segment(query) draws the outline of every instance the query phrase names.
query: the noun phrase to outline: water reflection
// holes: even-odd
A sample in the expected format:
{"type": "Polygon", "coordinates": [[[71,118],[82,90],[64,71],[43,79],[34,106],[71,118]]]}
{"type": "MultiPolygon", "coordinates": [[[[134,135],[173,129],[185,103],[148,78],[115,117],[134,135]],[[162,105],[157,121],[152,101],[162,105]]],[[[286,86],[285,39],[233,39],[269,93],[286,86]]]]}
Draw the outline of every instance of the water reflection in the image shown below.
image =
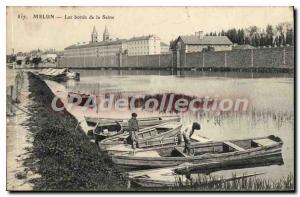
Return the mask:
{"type": "MultiPolygon", "coordinates": [[[[180,74],[179,74],[175,76],[188,77],[215,77],[236,78],[292,78],[294,77],[294,73],[278,73],[256,72],[258,73],[250,72],[223,72],[217,71],[219,72],[197,71],[180,71],[180,74]]],[[[72,69],[72,71],[79,72],[81,75],[81,77],[106,76],[125,75],[158,75],[163,76],[174,75],[174,71],[170,70],[103,70],[90,70],[76,69],[72,69]]]]}

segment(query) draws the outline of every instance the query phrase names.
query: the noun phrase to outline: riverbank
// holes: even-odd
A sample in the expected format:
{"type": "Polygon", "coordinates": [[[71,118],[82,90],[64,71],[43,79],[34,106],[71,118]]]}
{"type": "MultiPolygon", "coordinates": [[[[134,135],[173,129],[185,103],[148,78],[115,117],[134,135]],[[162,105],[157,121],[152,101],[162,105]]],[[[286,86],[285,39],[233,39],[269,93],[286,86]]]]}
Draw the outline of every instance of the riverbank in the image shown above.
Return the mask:
{"type": "MultiPolygon", "coordinates": [[[[51,103],[54,96],[48,86],[40,78],[29,72],[28,74],[30,97],[33,101],[29,107],[32,113],[27,124],[34,137],[32,151],[32,157],[27,159],[26,165],[33,168],[31,160],[39,160],[33,165],[37,166],[37,172],[42,176],[31,181],[34,185],[33,190],[38,191],[117,191],[126,189],[127,180],[122,171],[113,166],[112,162],[106,154],[100,152],[95,144],[90,141],[83,131],[78,125],[77,121],[68,111],[55,112],[51,107],[51,103]]],[[[58,100],[58,105],[63,105],[62,101],[58,100]]]]}
{"type": "Polygon", "coordinates": [[[7,157],[7,190],[12,191],[29,191],[33,189],[33,184],[29,182],[33,178],[35,178],[40,176],[24,165],[24,161],[29,157],[31,153],[29,150],[32,146],[32,136],[28,129],[24,125],[28,117],[29,117],[25,110],[30,102],[28,88],[28,82],[27,75],[19,70],[7,69],[7,87],[11,86],[15,87],[19,86],[18,95],[18,103],[12,103],[11,100],[7,100],[7,104],[13,113],[7,114],[6,121],[6,135],[7,157]],[[15,80],[17,75],[22,76],[22,82],[21,80],[17,86],[17,80],[15,80]]]}
{"type": "MultiPolygon", "coordinates": [[[[81,66],[76,67],[68,66],[69,69],[90,70],[107,70],[128,71],[134,71],[138,70],[143,71],[170,71],[173,75],[177,75],[179,71],[180,72],[186,71],[199,72],[207,72],[212,73],[212,74],[217,72],[228,73],[242,72],[247,73],[275,73],[273,74],[280,73],[294,73],[294,68],[288,67],[232,67],[234,68],[228,67],[199,67],[195,66],[189,67],[154,67],[156,66],[150,67],[142,67],[138,66],[132,67],[118,67],[112,66],[90,67],[79,67],[81,66]]],[[[64,67],[42,66],[44,67],[20,67],[15,69],[38,69],[59,68],[66,68],[64,67]]]]}

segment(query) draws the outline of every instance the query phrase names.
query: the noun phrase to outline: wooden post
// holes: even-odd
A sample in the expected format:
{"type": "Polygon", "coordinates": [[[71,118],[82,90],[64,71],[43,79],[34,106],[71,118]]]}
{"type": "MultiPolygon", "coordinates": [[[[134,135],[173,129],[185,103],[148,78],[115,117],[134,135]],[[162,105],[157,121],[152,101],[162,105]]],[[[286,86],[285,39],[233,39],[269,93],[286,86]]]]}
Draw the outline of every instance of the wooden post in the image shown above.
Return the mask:
{"type": "Polygon", "coordinates": [[[83,55],[83,63],[84,67],[86,67],[85,62],[85,55],[83,55]]]}
{"type": "Polygon", "coordinates": [[[18,92],[20,85],[19,87],[20,83],[19,85],[20,81],[20,78],[18,77],[19,75],[18,73],[15,80],[15,102],[18,102],[18,92]]]}
{"type": "Polygon", "coordinates": [[[131,182],[130,178],[127,182],[127,189],[130,189],[131,187],[131,182]]]}
{"type": "Polygon", "coordinates": [[[186,51],[184,51],[184,67],[186,67],[186,51]]]}
{"type": "Polygon", "coordinates": [[[284,46],[283,51],[283,65],[286,65],[286,48],[284,46]]]}
{"type": "Polygon", "coordinates": [[[103,65],[101,66],[105,67],[106,63],[106,61],[104,53],[103,54],[103,65]]]}
{"type": "Polygon", "coordinates": [[[204,52],[202,52],[202,65],[203,69],[205,65],[205,59],[204,52]]]}
{"type": "Polygon", "coordinates": [[[159,62],[159,64],[158,65],[160,69],[160,55],[158,55],[159,60],[158,58],[159,62]]]}
{"type": "Polygon", "coordinates": [[[12,86],[14,85],[10,86],[10,92],[12,104],[15,100],[14,99],[14,86],[12,86]]]}
{"type": "Polygon", "coordinates": [[[119,67],[122,67],[122,53],[120,53],[119,56],[119,67]]]}
{"type": "Polygon", "coordinates": [[[10,90],[10,96],[9,107],[9,111],[10,115],[14,114],[13,109],[13,86],[9,86],[10,90]]]}
{"type": "Polygon", "coordinates": [[[224,60],[225,68],[227,67],[227,54],[225,50],[224,56],[224,60]]]}
{"type": "Polygon", "coordinates": [[[172,74],[173,74],[174,60],[173,61],[174,56],[173,58],[173,52],[174,54],[173,49],[171,54],[172,54],[171,58],[172,56],[172,65],[171,63],[172,70],[172,74]]]}
{"type": "Polygon", "coordinates": [[[253,50],[254,49],[251,49],[251,67],[254,67],[254,58],[253,55],[254,57],[253,50]]]}

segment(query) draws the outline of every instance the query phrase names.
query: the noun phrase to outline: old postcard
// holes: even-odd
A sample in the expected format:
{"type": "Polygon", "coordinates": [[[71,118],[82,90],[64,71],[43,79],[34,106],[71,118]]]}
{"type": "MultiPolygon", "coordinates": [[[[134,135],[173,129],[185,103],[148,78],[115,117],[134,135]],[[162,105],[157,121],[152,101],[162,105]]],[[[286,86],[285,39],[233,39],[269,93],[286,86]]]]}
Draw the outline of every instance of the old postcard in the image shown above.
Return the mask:
{"type": "Polygon", "coordinates": [[[7,191],[193,191],[295,191],[295,152],[294,71],[295,65],[294,56],[294,7],[20,7],[8,6],[6,16],[7,45],[6,52],[6,85],[7,191]]]}

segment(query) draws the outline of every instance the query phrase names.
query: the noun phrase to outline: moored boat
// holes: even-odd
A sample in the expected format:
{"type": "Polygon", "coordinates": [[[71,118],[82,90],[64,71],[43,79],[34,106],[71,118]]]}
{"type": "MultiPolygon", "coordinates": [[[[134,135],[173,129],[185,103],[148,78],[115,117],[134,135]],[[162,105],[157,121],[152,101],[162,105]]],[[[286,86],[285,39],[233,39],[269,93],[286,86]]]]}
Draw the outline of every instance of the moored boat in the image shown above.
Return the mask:
{"type": "Polygon", "coordinates": [[[80,74],[75,72],[71,72],[68,68],[50,68],[46,69],[42,69],[41,71],[37,72],[38,75],[46,79],[48,79],[58,81],[64,80],[71,79],[79,80],[80,78],[80,74]]]}
{"type": "Polygon", "coordinates": [[[174,173],[172,168],[165,168],[163,169],[154,169],[146,171],[139,171],[129,172],[129,179],[130,183],[133,183],[139,186],[151,188],[170,187],[177,187],[190,186],[194,183],[197,183],[197,187],[209,185],[218,184],[230,181],[234,181],[239,179],[243,179],[264,174],[264,172],[249,174],[245,174],[228,177],[211,177],[207,175],[202,174],[195,177],[188,175],[178,175],[174,173]]]}
{"type": "Polygon", "coordinates": [[[247,160],[247,158],[258,156],[261,157],[265,155],[280,154],[281,152],[283,143],[280,138],[273,136],[266,137],[246,139],[214,142],[200,143],[199,142],[190,144],[185,151],[185,146],[181,145],[173,147],[165,147],[149,149],[141,151],[135,154],[122,153],[113,155],[112,158],[113,162],[118,165],[129,168],[157,168],[175,166],[185,163],[195,164],[199,165],[207,163],[218,163],[227,162],[231,160],[247,160]]]}
{"type": "MultiPolygon", "coordinates": [[[[163,116],[153,117],[137,118],[139,122],[139,126],[140,128],[144,128],[153,126],[169,122],[178,121],[180,121],[180,117],[175,115],[176,116],[163,116]]],[[[118,122],[123,128],[127,128],[128,126],[128,120],[130,119],[122,119],[108,118],[90,117],[86,117],[85,115],[85,119],[88,125],[92,126],[96,126],[97,123],[114,122],[118,122]]]]}
{"type": "MultiPolygon", "coordinates": [[[[178,143],[178,141],[177,137],[180,131],[182,125],[178,122],[167,122],[169,123],[165,123],[158,125],[154,126],[145,128],[140,130],[137,134],[138,139],[137,140],[137,147],[140,148],[160,146],[164,146],[166,145],[173,144],[174,145],[178,143]]],[[[127,139],[129,135],[128,132],[124,132],[124,133],[113,136],[103,140],[99,143],[100,149],[104,151],[117,152],[121,152],[130,150],[130,146],[127,142],[127,139]]]]}
{"type": "Polygon", "coordinates": [[[118,134],[123,134],[121,133],[125,132],[123,128],[118,122],[114,121],[108,121],[104,122],[101,122],[97,123],[93,130],[93,135],[95,139],[96,144],[97,143],[102,140],[110,137],[115,136],[118,134]]]}
{"type": "MultiPolygon", "coordinates": [[[[118,153],[124,153],[133,154],[133,151],[136,155],[138,152],[142,152],[146,149],[156,150],[161,148],[162,147],[173,147],[179,145],[181,142],[177,135],[169,137],[167,137],[155,138],[143,141],[142,143],[138,144],[140,148],[132,149],[131,145],[127,144],[121,137],[119,143],[115,142],[115,144],[113,145],[109,145],[108,143],[113,137],[103,141],[99,144],[101,150],[106,152],[110,155],[118,153]]],[[[201,136],[198,135],[194,133],[194,134],[198,136],[196,137],[193,135],[190,139],[194,142],[199,142],[203,143],[206,142],[211,141],[211,139],[201,136]]]]}

